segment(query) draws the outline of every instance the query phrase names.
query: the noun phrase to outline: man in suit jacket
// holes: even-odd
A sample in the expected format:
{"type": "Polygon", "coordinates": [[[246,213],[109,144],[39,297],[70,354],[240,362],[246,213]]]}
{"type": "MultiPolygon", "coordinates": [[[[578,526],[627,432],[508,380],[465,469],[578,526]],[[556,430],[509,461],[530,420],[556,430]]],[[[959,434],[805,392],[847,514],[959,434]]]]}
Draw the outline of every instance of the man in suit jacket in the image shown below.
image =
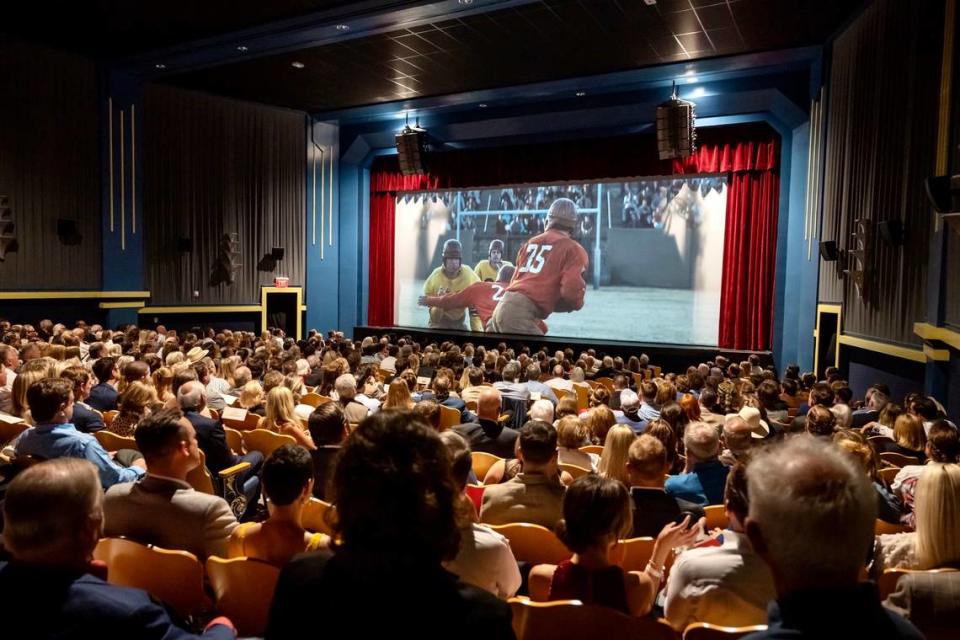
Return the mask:
{"type": "Polygon", "coordinates": [[[74,401],[72,421],[77,430],[83,433],[93,433],[105,428],[105,424],[101,415],[83,402],[88,398],[93,385],[93,377],[81,366],[67,368],[62,372],[61,377],[68,379],[74,384],[74,401]]]}
{"type": "Polygon", "coordinates": [[[115,385],[119,380],[119,371],[116,365],[116,360],[111,357],[97,359],[93,366],[93,372],[99,383],[91,389],[87,403],[94,409],[102,412],[116,409],[117,405],[118,393],[115,385]]]}
{"type": "Polygon", "coordinates": [[[36,465],[19,474],[9,486],[4,507],[4,542],[13,559],[10,563],[0,562],[0,601],[11,614],[4,622],[4,636],[14,638],[60,638],[68,640],[102,637],[142,638],[151,637],[179,640],[202,637],[214,640],[232,640],[237,634],[228,618],[220,617],[210,622],[202,635],[196,635],[175,626],[164,608],[143,591],[109,584],[95,575],[91,560],[104,520],[100,484],[95,469],[89,462],[73,458],[61,458],[36,465]]]}
{"type": "Polygon", "coordinates": [[[521,429],[518,456],[523,466],[523,471],[510,481],[494,485],[488,485],[484,491],[480,515],[481,521],[488,524],[531,523],[553,529],[562,516],[562,502],[565,489],[560,482],[557,464],[557,433],[551,424],[540,421],[530,421],[521,429]]]}
{"type": "Polygon", "coordinates": [[[899,579],[896,589],[883,604],[887,608],[900,614],[912,623],[930,640],[944,640],[957,638],[957,622],[960,618],[960,571],[939,573],[915,572],[904,575],[899,579]]]}
{"type": "Polygon", "coordinates": [[[238,523],[228,504],[220,497],[196,491],[186,481],[187,474],[200,464],[200,454],[195,431],[191,423],[177,410],[161,410],[142,419],[135,433],[138,446],[147,461],[147,475],[137,482],[115,485],[105,494],[104,509],[106,521],[105,533],[109,536],[123,536],[148,544],[153,544],[166,548],[187,550],[202,559],[212,555],[226,557],[228,539],[238,523]]]}
{"type": "Polygon", "coordinates": [[[669,467],[665,448],[661,441],[650,435],[640,435],[630,446],[628,454],[627,471],[634,508],[633,513],[633,530],[631,537],[657,536],[666,524],[682,522],[684,516],[691,515],[691,522],[696,522],[705,515],[703,508],[698,504],[667,494],[664,490],[665,474],[669,467]]]}
{"type": "Polygon", "coordinates": [[[200,381],[191,381],[182,385],[177,393],[178,403],[186,418],[194,427],[199,446],[206,456],[206,466],[214,476],[224,469],[231,467],[242,462],[249,462],[251,466],[246,472],[242,472],[238,477],[248,502],[247,515],[252,514],[259,498],[260,490],[259,474],[264,458],[261,452],[253,451],[241,456],[235,455],[227,445],[225,432],[221,422],[204,416],[200,413],[206,407],[206,389],[200,381]]]}
{"type": "Polygon", "coordinates": [[[519,435],[518,431],[501,425],[498,421],[501,404],[501,395],[496,389],[485,387],[480,394],[478,402],[478,422],[462,424],[452,428],[467,440],[472,451],[479,451],[489,453],[504,458],[513,458],[517,439],[519,435]]]}

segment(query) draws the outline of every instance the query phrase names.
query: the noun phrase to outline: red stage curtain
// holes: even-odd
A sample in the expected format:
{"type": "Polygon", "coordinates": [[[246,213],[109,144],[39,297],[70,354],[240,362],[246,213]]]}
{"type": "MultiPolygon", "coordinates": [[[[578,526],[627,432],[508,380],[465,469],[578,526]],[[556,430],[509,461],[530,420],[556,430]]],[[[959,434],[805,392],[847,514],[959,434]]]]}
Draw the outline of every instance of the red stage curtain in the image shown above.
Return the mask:
{"type": "Polygon", "coordinates": [[[394,321],[394,274],[395,194],[390,192],[372,192],[370,200],[369,280],[368,323],[375,326],[391,326],[394,321]]]}
{"type": "Polygon", "coordinates": [[[558,179],[579,180],[702,173],[728,173],[728,192],[719,335],[719,347],[725,349],[768,350],[771,346],[779,191],[779,136],[765,124],[748,124],[699,130],[699,148],[695,154],[681,161],[658,161],[654,153],[656,146],[652,136],[644,135],[514,147],[443,152],[432,156],[432,173],[420,176],[401,176],[395,155],[377,158],[371,171],[369,325],[389,326],[393,325],[393,265],[394,205],[397,192],[408,191],[492,187],[504,184],[535,183],[558,179]]]}

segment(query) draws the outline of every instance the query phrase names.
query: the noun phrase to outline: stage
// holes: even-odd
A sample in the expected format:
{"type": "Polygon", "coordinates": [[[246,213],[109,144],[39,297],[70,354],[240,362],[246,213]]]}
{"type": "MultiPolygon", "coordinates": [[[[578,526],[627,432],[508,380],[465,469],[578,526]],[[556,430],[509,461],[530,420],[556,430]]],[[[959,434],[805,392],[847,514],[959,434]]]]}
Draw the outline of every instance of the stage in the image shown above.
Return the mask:
{"type": "Polygon", "coordinates": [[[502,342],[515,349],[526,346],[535,351],[545,346],[550,353],[570,347],[577,353],[592,348],[599,355],[621,356],[625,360],[634,355],[647,354],[650,358],[650,363],[662,367],[663,371],[683,373],[687,366],[707,361],[720,354],[735,362],[743,361],[752,353],[759,355],[763,366],[773,364],[772,355],[769,351],[754,352],[719,349],[715,347],[618,341],[587,340],[516,335],[475,333],[463,331],[429,330],[413,327],[389,327],[355,326],[353,334],[354,340],[361,340],[368,335],[378,337],[386,333],[399,337],[408,335],[422,346],[431,342],[439,343],[449,340],[462,344],[469,342],[487,347],[493,347],[502,342]]]}

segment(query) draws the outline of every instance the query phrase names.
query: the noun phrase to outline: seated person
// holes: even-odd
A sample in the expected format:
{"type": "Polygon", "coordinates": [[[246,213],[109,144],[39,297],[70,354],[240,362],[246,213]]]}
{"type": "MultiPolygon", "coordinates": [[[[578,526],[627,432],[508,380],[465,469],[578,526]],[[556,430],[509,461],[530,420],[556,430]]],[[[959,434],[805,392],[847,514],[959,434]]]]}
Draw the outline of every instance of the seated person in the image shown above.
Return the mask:
{"type": "Polygon", "coordinates": [[[558,441],[558,463],[575,465],[595,472],[600,458],[597,454],[590,454],[580,451],[580,447],[590,444],[588,427],[579,417],[568,416],[558,421],[557,427],[558,441]]]}
{"type": "Polygon", "coordinates": [[[302,510],[312,495],[313,483],[313,466],[309,451],[299,445],[285,444],[276,449],[264,463],[262,474],[263,489],[268,499],[269,518],[261,523],[248,522],[237,527],[230,536],[229,547],[229,557],[246,556],[281,567],[296,554],[328,547],[329,537],[321,533],[311,534],[304,529],[301,523],[302,510]]]}
{"type": "Polygon", "coordinates": [[[732,627],[765,624],[767,619],[767,605],[776,595],[773,578],[768,567],[753,550],[744,532],[744,526],[749,510],[745,465],[737,464],[728,475],[725,492],[725,510],[729,525],[726,529],[693,548],[680,554],[671,569],[666,587],[665,616],[670,624],[679,631],[696,622],[732,627]]]}
{"type": "Polygon", "coordinates": [[[326,501],[326,488],[332,473],[334,460],[349,432],[349,426],[339,404],[335,402],[327,402],[315,408],[308,420],[308,429],[316,446],[311,452],[314,469],[313,497],[326,501]]]}
{"type": "Polygon", "coordinates": [[[673,547],[692,543],[699,531],[699,526],[688,530],[689,517],[679,524],[668,524],[657,538],[651,558],[644,572],[625,572],[612,561],[612,552],[619,540],[628,534],[632,525],[630,497],[626,489],[619,481],[590,473],[572,482],[563,500],[563,518],[557,526],[558,536],[574,555],[558,565],[538,565],[531,570],[530,584],[549,582],[549,600],[579,600],[584,603],[609,607],[628,615],[643,616],[650,612],[663,575],[665,562],[673,547]]]}
{"type": "Polygon", "coordinates": [[[443,564],[445,568],[458,576],[461,581],[482,588],[496,596],[505,599],[513,596],[522,584],[519,569],[506,537],[477,522],[477,515],[472,502],[465,492],[466,485],[471,472],[471,460],[469,447],[464,438],[451,430],[439,434],[451,455],[454,479],[459,491],[456,506],[460,535],[460,546],[456,558],[443,564]]]}
{"type": "Polygon", "coordinates": [[[93,433],[105,428],[102,415],[85,403],[93,386],[93,376],[81,366],[73,366],[65,369],[59,376],[71,381],[74,386],[74,405],[72,421],[77,430],[83,433],[93,433]]]}
{"type": "Polygon", "coordinates": [[[92,387],[87,402],[91,408],[103,412],[116,409],[118,397],[117,384],[119,383],[120,373],[116,363],[116,359],[111,357],[103,357],[93,363],[92,372],[96,376],[98,384],[92,387]]]}
{"type": "Polygon", "coordinates": [[[228,618],[215,618],[200,637],[174,625],[165,609],[144,591],[112,585],[91,574],[92,553],[100,537],[104,520],[100,482],[95,467],[85,460],[63,458],[34,465],[21,473],[9,484],[3,508],[5,549],[13,556],[10,562],[0,562],[0,601],[5,611],[11,614],[4,624],[5,638],[57,638],[65,640],[85,640],[89,638],[160,638],[178,640],[201,637],[221,640],[234,639],[236,634],[228,618]]]}
{"type": "Polygon", "coordinates": [[[308,431],[304,427],[295,412],[294,396],[290,389],[283,386],[278,386],[271,389],[267,394],[266,415],[258,421],[257,428],[268,430],[293,437],[297,443],[309,450],[317,448],[308,431]]]}
{"type": "Polygon", "coordinates": [[[73,407],[73,384],[68,380],[61,378],[45,378],[29,386],[27,400],[36,426],[25,431],[17,440],[15,450],[17,455],[27,455],[44,460],[65,457],[83,458],[94,464],[98,471],[102,486],[108,488],[118,483],[133,481],[144,474],[146,465],[139,453],[131,450],[124,450],[113,456],[104,449],[93,435],[80,433],[71,423],[73,407]],[[125,461],[129,466],[120,463],[125,461]]]}
{"type": "Polygon", "coordinates": [[[138,381],[130,383],[119,397],[119,413],[107,427],[108,430],[120,436],[127,437],[132,436],[140,420],[160,403],[152,386],[138,381]]]}
{"type": "Polygon", "coordinates": [[[926,456],[924,450],[927,439],[922,420],[913,414],[903,413],[895,419],[893,430],[893,442],[885,441],[879,441],[872,444],[878,453],[896,453],[906,456],[917,458],[920,464],[926,463],[926,456]]]}
{"type": "Polygon", "coordinates": [[[498,484],[486,486],[483,496],[480,517],[481,521],[490,524],[504,524],[516,522],[538,524],[552,529],[560,518],[564,487],[561,483],[557,465],[557,434],[552,425],[538,421],[530,421],[521,428],[517,455],[523,469],[511,480],[498,484]]]}
{"type": "Polygon", "coordinates": [[[719,435],[716,427],[702,422],[689,423],[684,430],[683,441],[686,453],[686,465],[683,473],[670,476],[666,481],[664,487],[668,494],[693,502],[702,506],[722,504],[726,477],[729,470],[718,458],[720,451],[719,435]]]}
{"type": "Polygon", "coordinates": [[[281,570],[265,636],[272,640],[303,639],[305,611],[323,622],[324,634],[332,638],[385,638],[401,629],[416,629],[420,638],[444,638],[456,629],[458,637],[491,640],[514,639],[509,606],[483,590],[460,582],[442,567],[442,562],[454,558],[459,550],[459,532],[455,506],[459,493],[453,483],[450,456],[437,433],[414,414],[402,411],[381,411],[365,419],[345,443],[333,475],[331,500],[338,506],[334,528],[338,539],[330,551],[319,551],[295,557],[281,570]],[[359,593],[377,603],[375,610],[357,600],[359,593]]]}
{"type": "Polygon", "coordinates": [[[477,413],[478,417],[477,422],[464,424],[452,428],[467,440],[472,451],[478,451],[492,454],[502,458],[509,458],[513,456],[515,446],[518,436],[518,431],[502,425],[498,420],[500,415],[501,401],[500,391],[490,388],[485,388],[479,396],[477,413]]]}
{"type": "Polygon", "coordinates": [[[170,549],[184,549],[202,559],[212,555],[226,557],[228,539],[237,526],[237,520],[227,502],[221,497],[197,491],[186,481],[188,473],[200,464],[200,455],[194,426],[177,410],[160,410],[145,418],[135,432],[138,447],[146,459],[148,473],[140,481],[115,485],[107,491],[104,501],[104,511],[106,518],[105,534],[112,537],[124,536],[146,544],[151,544],[170,549]]]}
{"type": "Polygon", "coordinates": [[[630,537],[655,537],[667,524],[680,522],[688,514],[693,521],[697,521],[704,516],[704,509],[699,505],[681,498],[668,495],[664,490],[665,474],[670,465],[665,447],[661,441],[651,435],[643,434],[630,445],[626,467],[633,507],[633,527],[630,537]]]}

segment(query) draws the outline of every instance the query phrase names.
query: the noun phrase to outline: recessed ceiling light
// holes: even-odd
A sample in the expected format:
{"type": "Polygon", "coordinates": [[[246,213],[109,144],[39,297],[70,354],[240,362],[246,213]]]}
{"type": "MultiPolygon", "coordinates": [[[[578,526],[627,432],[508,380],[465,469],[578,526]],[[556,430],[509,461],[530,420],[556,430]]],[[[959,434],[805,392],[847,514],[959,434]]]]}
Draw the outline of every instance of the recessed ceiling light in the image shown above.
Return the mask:
{"type": "Polygon", "coordinates": [[[584,91],[577,91],[575,95],[578,97],[582,97],[586,95],[586,92],[584,91]]]}
{"type": "Polygon", "coordinates": [[[166,65],[162,63],[157,63],[156,65],[155,63],[155,68],[159,70],[162,70],[166,68],[166,65]]]}
{"type": "Polygon", "coordinates": [[[690,77],[695,75],[695,71],[693,68],[689,68],[684,72],[684,76],[690,77]]]}
{"type": "Polygon", "coordinates": [[[458,0],[459,4],[467,6],[472,4],[473,2],[473,0],[458,0]]]}
{"type": "Polygon", "coordinates": [[[248,47],[244,45],[240,45],[236,47],[237,51],[244,52],[248,51],[248,47]]]}
{"type": "Polygon", "coordinates": [[[488,105],[485,103],[481,103],[477,105],[479,106],[477,107],[482,108],[487,108],[488,105]]]}
{"type": "Polygon", "coordinates": [[[305,64],[299,61],[295,61],[291,63],[291,67],[298,69],[303,69],[305,66],[305,64]]]}
{"type": "Polygon", "coordinates": [[[345,32],[350,30],[350,26],[345,24],[339,24],[335,27],[337,31],[345,32]]]}
{"type": "Polygon", "coordinates": [[[703,87],[696,87],[690,94],[691,97],[703,97],[707,96],[707,90],[703,87]]]}

